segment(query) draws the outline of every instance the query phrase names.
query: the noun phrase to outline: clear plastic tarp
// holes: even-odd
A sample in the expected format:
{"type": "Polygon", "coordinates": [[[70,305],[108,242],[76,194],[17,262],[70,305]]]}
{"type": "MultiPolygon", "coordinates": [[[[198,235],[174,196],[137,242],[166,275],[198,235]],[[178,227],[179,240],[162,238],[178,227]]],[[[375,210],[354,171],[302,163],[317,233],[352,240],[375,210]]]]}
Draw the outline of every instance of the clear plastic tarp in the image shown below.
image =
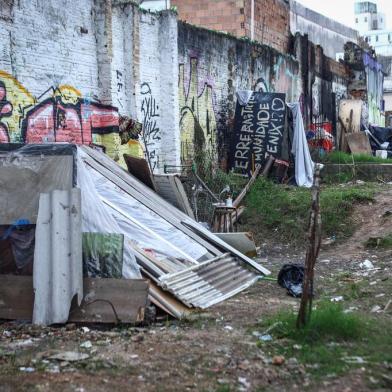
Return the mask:
{"type": "MultiPolygon", "coordinates": [[[[102,203],[120,228],[122,233],[138,247],[153,254],[157,259],[164,259],[170,257],[186,260],[190,262],[195,262],[208,253],[206,249],[188,236],[161,217],[156,213],[128,194],[88,165],[83,168],[84,176],[89,176],[88,181],[92,181],[94,185],[94,191],[96,191],[102,203]]],[[[97,219],[108,219],[105,215],[97,212],[97,219]]],[[[104,223],[95,222],[101,227],[105,225],[104,223]]],[[[83,152],[79,150],[78,155],[82,156],[83,152]]]]}

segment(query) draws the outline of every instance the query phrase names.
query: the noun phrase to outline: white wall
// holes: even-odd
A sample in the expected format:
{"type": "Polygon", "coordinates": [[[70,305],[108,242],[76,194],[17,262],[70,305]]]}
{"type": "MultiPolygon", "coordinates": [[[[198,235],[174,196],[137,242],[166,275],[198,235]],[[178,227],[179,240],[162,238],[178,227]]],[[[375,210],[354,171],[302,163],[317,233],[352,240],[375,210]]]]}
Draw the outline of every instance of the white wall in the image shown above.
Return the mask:
{"type": "Polygon", "coordinates": [[[85,0],[76,2],[72,0],[22,0],[14,2],[10,20],[0,19],[0,69],[11,74],[34,95],[38,96],[52,86],[67,84],[75,86],[84,94],[97,94],[98,90],[96,46],[94,20],[91,16],[93,4],[93,0],[85,0]]]}
{"type": "MultiPolygon", "coordinates": [[[[19,0],[9,9],[0,8],[0,82],[5,84],[7,99],[12,108],[12,117],[0,114],[0,142],[8,141],[4,135],[10,135],[11,141],[22,140],[22,124],[25,114],[44,99],[52,97],[56,88],[66,85],[72,96],[72,102],[95,102],[109,105],[109,124],[118,123],[118,115],[124,115],[145,123],[148,130],[147,141],[152,163],[156,171],[163,171],[165,164],[178,165],[180,160],[178,85],[177,24],[176,15],[168,11],[157,14],[150,14],[140,9],[129,1],[88,0],[19,0]],[[150,92],[143,95],[147,86],[150,92]]],[[[107,136],[97,139],[100,144],[107,145],[111,155],[120,161],[127,146],[121,146],[118,135],[109,140],[107,136]]],[[[66,122],[81,122],[77,104],[66,116],[66,122]]],[[[54,110],[48,105],[48,115],[41,117],[43,127],[52,127],[54,110]]]]}
{"type": "Polygon", "coordinates": [[[144,0],[141,4],[140,6],[144,9],[154,12],[163,10],[170,9],[170,0],[144,0]]]}

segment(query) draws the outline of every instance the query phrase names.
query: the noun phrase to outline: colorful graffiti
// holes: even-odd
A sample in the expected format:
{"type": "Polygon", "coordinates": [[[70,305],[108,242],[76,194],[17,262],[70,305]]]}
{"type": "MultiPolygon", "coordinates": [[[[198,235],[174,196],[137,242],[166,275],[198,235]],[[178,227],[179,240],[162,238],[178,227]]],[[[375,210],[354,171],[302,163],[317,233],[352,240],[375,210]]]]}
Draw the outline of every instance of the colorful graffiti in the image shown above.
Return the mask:
{"type": "Polygon", "coordinates": [[[118,109],[109,105],[105,105],[87,98],[83,98],[80,92],[72,86],[62,85],[48,89],[37,99],[32,95],[14,78],[4,71],[0,71],[0,142],[42,143],[65,142],[80,144],[89,144],[93,143],[102,145],[110,156],[124,166],[123,153],[128,153],[135,155],[136,151],[134,141],[122,143],[119,132],[119,116],[118,109]]]}
{"type": "Polygon", "coordinates": [[[210,81],[202,81],[201,93],[199,87],[198,60],[195,58],[191,58],[190,63],[190,74],[188,86],[186,86],[185,77],[185,64],[180,64],[179,69],[179,94],[180,116],[181,150],[181,159],[183,163],[190,163],[194,158],[196,152],[203,151],[203,155],[213,161],[217,158],[216,146],[217,140],[217,124],[214,111],[212,84],[210,81]]]}

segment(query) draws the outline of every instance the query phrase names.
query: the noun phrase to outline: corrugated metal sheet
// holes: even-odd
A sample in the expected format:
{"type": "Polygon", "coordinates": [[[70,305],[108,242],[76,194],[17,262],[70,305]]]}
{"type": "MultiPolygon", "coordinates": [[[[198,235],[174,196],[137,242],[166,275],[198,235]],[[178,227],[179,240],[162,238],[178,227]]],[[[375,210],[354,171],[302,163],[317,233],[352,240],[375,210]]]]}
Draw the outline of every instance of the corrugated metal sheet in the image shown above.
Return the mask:
{"type": "Polygon", "coordinates": [[[44,193],[40,195],[36,232],[36,241],[34,259],[34,270],[33,281],[35,293],[35,298],[33,316],[33,324],[46,325],[57,323],[65,323],[68,319],[72,298],[77,294],[79,306],[83,297],[82,245],[81,220],[81,194],[79,189],[75,188],[68,191],[55,190],[50,193],[44,193]]]}
{"type": "Polygon", "coordinates": [[[245,268],[234,258],[228,255],[225,255],[216,259],[207,261],[179,272],[165,275],[160,278],[160,285],[166,290],[172,293],[188,306],[200,308],[204,309],[222,301],[238,293],[256,282],[260,277],[245,268]]]}

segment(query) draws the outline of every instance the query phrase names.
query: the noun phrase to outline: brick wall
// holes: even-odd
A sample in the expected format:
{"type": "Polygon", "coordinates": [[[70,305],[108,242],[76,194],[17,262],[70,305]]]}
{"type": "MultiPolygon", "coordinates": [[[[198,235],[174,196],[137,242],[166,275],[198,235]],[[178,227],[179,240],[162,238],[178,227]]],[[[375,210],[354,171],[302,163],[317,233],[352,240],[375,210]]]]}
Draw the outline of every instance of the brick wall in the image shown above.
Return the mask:
{"type": "Polygon", "coordinates": [[[243,37],[246,35],[245,26],[245,4],[246,0],[172,0],[171,5],[176,6],[179,14],[179,19],[191,24],[219,31],[224,31],[239,37],[243,37]]]}
{"type": "MultiPolygon", "coordinates": [[[[287,53],[289,48],[290,34],[290,14],[288,2],[284,0],[254,0],[254,39],[278,50],[283,53],[287,53]]],[[[246,24],[245,22],[246,32],[246,36],[251,37],[251,0],[246,0],[245,10],[246,24]]]]}
{"type": "MultiPolygon", "coordinates": [[[[172,4],[177,6],[180,19],[194,25],[205,27],[209,29],[228,32],[238,37],[251,36],[251,0],[172,0],[172,4]]],[[[289,27],[290,16],[288,3],[284,0],[255,0],[255,10],[254,39],[260,42],[268,45],[284,53],[288,50],[290,36],[289,27]]]]}

